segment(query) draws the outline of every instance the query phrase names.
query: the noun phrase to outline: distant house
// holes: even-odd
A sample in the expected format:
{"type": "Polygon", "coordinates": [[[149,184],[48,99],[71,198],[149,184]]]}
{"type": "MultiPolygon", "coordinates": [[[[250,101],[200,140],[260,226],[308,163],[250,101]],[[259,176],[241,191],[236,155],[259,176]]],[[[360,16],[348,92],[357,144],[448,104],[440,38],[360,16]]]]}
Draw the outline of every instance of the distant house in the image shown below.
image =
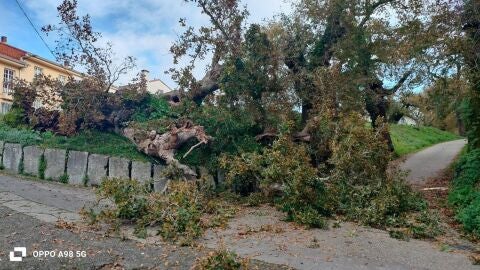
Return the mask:
{"type": "Polygon", "coordinates": [[[398,122],[399,125],[404,125],[415,126],[417,125],[417,121],[416,121],[412,118],[407,116],[403,116],[398,122]]]}
{"type": "MultiPolygon", "coordinates": [[[[0,70],[3,74],[0,78],[0,83],[2,90],[0,93],[0,113],[4,114],[10,109],[13,97],[13,83],[14,79],[24,80],[29,83],[34,81],[37,76],[43,75],[66,82],[70,78],[79,79],[83,77],[81,73],[71,69],[68,66],[62,65],[15,47],[7,43],[7,37],[2,36],[0,42],[0,70]]],[[[36,106],[41,106],[41,104],[36,104],[36,106]]]]}
{"type": "Polygon", "coordinates": [[[147,81],[147,91],[152,94],[164,94],[173,91],[170,87],[165,84],[162,80],[158,79],[149,80],[149,71],[147,70],[142,70],[141,72],[144,74],[147,81]]]}

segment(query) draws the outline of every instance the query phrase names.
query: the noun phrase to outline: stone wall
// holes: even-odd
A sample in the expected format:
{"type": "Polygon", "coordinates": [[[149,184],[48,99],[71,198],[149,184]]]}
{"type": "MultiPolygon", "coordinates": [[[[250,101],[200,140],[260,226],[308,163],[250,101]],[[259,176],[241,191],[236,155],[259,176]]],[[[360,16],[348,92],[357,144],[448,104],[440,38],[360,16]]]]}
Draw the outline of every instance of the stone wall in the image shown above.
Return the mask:
{"type": "Polygon", "coordinates": [[[123,158],[77,151],[69,151],[62,149],[44,149],[37,146],[23,146],[19,144],[0,142],[0,158],[3,169],[9,173],[30,175],[31,176],[40,177],[40,170],[45,179],[49,180],[66,182],[73,185],[91,185],[98,186],[106,178],[125,178],[134,179],[140,182],[149,184],[157,191],[163,191],[167,181],[162,175],[164,166],[147,162],[133,161],[123,158]]]}

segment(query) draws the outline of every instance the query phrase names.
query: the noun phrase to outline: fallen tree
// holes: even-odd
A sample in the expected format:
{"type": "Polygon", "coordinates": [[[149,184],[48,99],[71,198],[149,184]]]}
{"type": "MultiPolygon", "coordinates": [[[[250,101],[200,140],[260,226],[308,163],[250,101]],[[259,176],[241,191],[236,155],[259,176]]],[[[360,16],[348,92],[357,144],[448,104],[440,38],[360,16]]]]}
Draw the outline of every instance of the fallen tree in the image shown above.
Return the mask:
{"type": "Polygon", "coordinates": [[[203,144],[207,144],[212,138],[206,134],[204,128],[201,126],[195,125],[190,121],[184,121],[181,123],[171,125],[169,131],[164,133],[158,133],[157,131],[153,130],[148,133],[144,130],[132,128],[127,128],[123,130],[123,135],[136,145],[138,150],[150,156],[159,158],[165,161],[169,165],[173,165],[182,170],[188,180],[197,176],[196,172],[189,167],[179,162],[175,157],[177,150],[182,146],[194,138],[198,140],[197,144],[191,147],[189,151],[183,156],[185,157],[195,148],[203,144]]]}

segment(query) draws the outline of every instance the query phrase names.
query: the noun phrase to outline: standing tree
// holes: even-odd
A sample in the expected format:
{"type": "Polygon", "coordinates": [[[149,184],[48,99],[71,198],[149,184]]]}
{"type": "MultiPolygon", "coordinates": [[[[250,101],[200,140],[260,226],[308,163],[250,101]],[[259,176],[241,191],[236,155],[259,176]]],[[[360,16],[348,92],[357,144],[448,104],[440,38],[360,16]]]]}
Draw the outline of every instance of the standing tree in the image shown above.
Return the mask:
{"type": "Polygon", "coordinates": [[[77,0],[64,0],[57,8],[60,21],[59,25],[47,25],[41,28],[47,34],[54,32],[57,36],[55,53],[58,60],[72,66],[82,66],[85,70],[90,79],[94,80],[98,88],[105,92],[110,91],[112,87],[120,78],[124,74],[135,67],[135,59],[129,55],[117,65],[114,60],[114,54],[112,50],[112,44],[108,42],[102,47],[100,44],[101,33],[94,31],[91,23],[90,16],[86,15],[81,17],[77,14],[77,0]]]}
{"type": "Polygon", "coordinates": [[[470,147],[473,148],[480,148],[480,50],[480,1],[476,0],[469,0],[466,1],[464,10],[462,15],[463,27],[462,27],[465,33],[465,43],[463,53],[468,70],[468,77],[470,88],[465,106],[465,126],[470,147]]]}
{"type": "Polygon", "coordinates": [[[244,28],[244,20],[248,14],[247,10],[239,6],[239,0],[185,0],[185,2],[193,2],[209,19],[210,25],[200,27],[198,30],[192,27],[187,27],[186,19],[180,19],[180,24],[187,29],[172,46],[170,50],[174,57],[174,64],[178,64],[181,58],[186,56],[190,58],[187,66],[182,68],[172,68],[168,71],[172,74],[172,78],[179,84],[181,91],[188,89],[188,96],[198,104],[202,102],[204,98],[219,88],[219,80],[224,68],[223,63],[227,58],[238,54],[242,40],[244,28]],[[194,78],[193,71],[198,61],[203,60],[208,57],[211,57],[211,61],[203,78],[200,79],[194,78]]]}

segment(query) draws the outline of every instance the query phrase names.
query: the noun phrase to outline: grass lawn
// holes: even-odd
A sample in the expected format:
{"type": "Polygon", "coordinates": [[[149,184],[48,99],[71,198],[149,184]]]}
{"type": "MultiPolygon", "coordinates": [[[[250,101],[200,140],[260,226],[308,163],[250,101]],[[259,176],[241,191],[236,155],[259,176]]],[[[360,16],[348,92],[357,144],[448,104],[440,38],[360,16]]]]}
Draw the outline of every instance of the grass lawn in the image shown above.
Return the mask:
{"type": "Polygon", "coordinates": [[[416,127],[404,125],[390,125],[391,136],[394,144],[395,152],[398,156],[402,156],[441,142],[449,141],[454,140],[462,138],[455,134],[437,129],[432,127],[416,127]]]}
{"type": "Polygon", "coordinates": [[[109,133],[94,131],[84,132],[72,137],[58,136],[48,133],[42,133],[30,130],[31,129],[20,129],[12,128],[0,122],[0,139],[6,142],[19,143],[25,145],[38,145],[47,148],[56,148],[81,151],[86,151],[92,153],[123,157],[134,160],[147,161],[151,161],[152,159],[136,150],[136,147],[127,139],[120,135],[113,133],[109,133]]]}

